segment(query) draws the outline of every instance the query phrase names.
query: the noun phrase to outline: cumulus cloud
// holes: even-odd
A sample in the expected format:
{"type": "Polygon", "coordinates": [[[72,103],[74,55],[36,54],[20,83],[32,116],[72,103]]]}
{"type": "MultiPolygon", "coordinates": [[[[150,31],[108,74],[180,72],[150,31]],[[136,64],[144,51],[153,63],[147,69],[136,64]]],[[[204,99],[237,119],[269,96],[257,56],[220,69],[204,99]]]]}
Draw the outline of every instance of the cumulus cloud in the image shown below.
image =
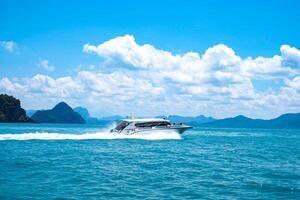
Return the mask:
{"type": "Polygon", "coordinates": [[[7,78],[2,78],[0,81],[0,88],[3,88],[1,89],[6,91],[4,92],[12,93],[16,93],[22,90],[23,88],[23,86],[21,84],[12,82],[12,81],[7,78]]]}
{"type": "MultiPolygon", "coordinates": [[[[286,85],[278,95],[284,96],[288,90],[295,87],[297,80],[292,78],[299,74],[300,58],[300,54],[297,48],[286,45],[282,45],[280,48],[281,55],[275,55],[272,57],[265,57],[261,56],[254,58],[250,57],[246,58],[242,58],[236,54],[234,50],[223,44],[216,45],[207,49],[202,55],[196,52],[189,52],[182,54],[175,55],[170,52],[158,49],[149,44],[140,45],[136,43],[135,38],[131,35],[125,35],[107,41],[99,45],[85,44],[83,48],[83,52],[97,54],[108,62],[117,61],[134,67],[134,72],[127,71],[128,74],[134,74],[134,75],[159,85],[165,89],[167,98],[173,98],[184,97],[186,101],[191,102],[196,99],[209,99],[210,102],[220,102],[224,104],[235,103],[241,106],[256,105],[267,105],[271,99],[279,99],[272,92],[267,94],[259,91],[252,85],[252,79],[271,80],[286,80],[286,85]]],[[[120,64],[120,69],[124,66],[120,64]]]]}
{"type": "Polygon", "coordinates": [[[300,90],[300,77],[298,76],[296,77],[295,77],[291,80],[287,79],[285,82],[288,87],[298,90],[300,90]]]}
{"type": "MultiPolygon", "coordinates": [[[[223,44],[216,45],[207,49],[205,53],[202,56],[195,52],[190,52],[180,55],[174,55],[170,52],[154,48],[153,46],[149,44],[141,45],[137,44],[134,37],[131,35],[127,35],[115,38],[98,45],[84,44],[83,51],[87,53],[94,53],[108,60],[117,60],[140,69],[157,70],[180,70],[190,74],[191,77],[196,71],[197,77],[208,78],[204,75],[200,75],[204,73],[218,71],[231,71],[241,73],[245,76],[264,76],[264,78],[274,76],[284,76],[289,75],[295,72],[294,68],[299,68],[300,58],[300,51],[294,47],[291,47],[287,45],[282,45],[280,49],[282,55],[276,55],[270,58],[261,57],[253,58],[250,57],[243,59],[235,54],[234,50],[223,44]]],[[[191,79],[185,78],[187,80],[191,79]]]]}
{"type": "Polygon", "coordinates": [[[16,43],[12,41],[0,41],[0,46],[6,50],[10,52],[14,52],[17,48],[17,43],[16,43]]]}
{"type": "Polygon", "coordinates": [[[45,59],[40,59],[38,65],[37,63],[38,67],[40,67],[48,71],[54,71],[55,67],[49,63],[49,61],[45,59]]]}
{"type": "Polygon", "coordinates": [[[76,76],[72,77],[68,76],[57,78],[56,79],[46,75],[38,74],[28,79],[18,79],[12,80],[5,78],[0,79],[0,92],[7,93],[22,97],[26,104],[32,104],[35,100],[40,107],[41,105],[40,99],[43,99],[43,105],[54,103],[64,100],[71,103],[74,105],[93,105],[97,110],[104,105],[108,108],[117,112],[120,107],[125,102],[130,103],[130,107],[134,108],[140,100],[141,101],[148,102],[155,99],[159,96],[164,94],[164,90],[162,87],[154,86],[147,80],[133,78],[118,72],[107,74],[97,73],[89,71],[79,71],[76,76]]]}
{"type": "MultiPolygon", "coordinates": [[[[150,44],[137,44],[134,37],[130,35],[126,35],[109,40],[98,45],[86,44],[82,47],[85,53],[90,53],[100,56],[102,64],[100,69],[94,66],[88,70],[84,71],[78,68],[75,75],[56,78],[40,74],[27,79],[13,79],[4,78],[0,79],[0,91],[8,92],[21,96],[28,104],[34,99],[43,98],[53,103],[62,100],[69,102],[73,105],[79,105],[89,107],[92,113],[100,113],[108,110],[111,114],[134,115],[144,115],[173,114],[192,115],[203,114],[221,117],[231,116],[237,114],[244,114],[254,117],[271,117],[284,112],[299,111],[300,106],[296,102],[300,100],[300,78],[299,70],[300,62],[299,50],[284,44],[280,49],[280,55],[275,55],[271,57],[242,58],[231,48],[223,44],[214,45],[201,54],[197,52],[187,52],[183,54],[177,54],[156,48],[150,44]],[[260,90],[253,85],[254,79],[273,81],[283,81],[280,89],[260,90]],[[108,71],[102,69],[114,66],[113,70],[108,71]]],[[[46,69],[54,70],[53,66],[46,60],[41,60],[40,66],[46,69]]]]}
{"type": "Polygon", "coordinates": [[[252,90],[250,79],[247,77],[242,77],[241,68],[242,59],[230,48],[223,44],[217,45],[209,48],[202,56],[195,52],[190,52],[180,55],[174,55],[170,52],[154,48],[151,44],[139,45],[135,42],[134,36],[129,35],[115,38],[96,46],[89,44],[84,45],[83,51],[89,53],[94,53],[108,60],[119,60],[126,64],[137,68],[140,72],[133,72],[136,74],[164,86],[169,89],[174,87],[177,91],[190,92],[193,94],[209,95],[218,91],[222,92],[224,94],[235,96],[242,96],[242,90],[245,89],[245,85],[247,85],[249,90],[252,90]],[[241,89],[240,95],[238,95],[237,89],[241,89]]]}
{"type": "Polygon", "coordinates": [[[289,46],[290,45],[282,45],[280,49],[280,50],[282,54],[282,63],[283,65],[288,67],[295,68],[299,69],[300,67],[300,52],[297,48],[289,46]]]}
{"type": "Polygon", "coordinates": [[[176,56],[174,56],[169,52],[156,49],[150,44],[146,44],[141,46],[136,43],[134,37],[130,35],[126,35],[124,36],[115,38],[96,46],[88,44],[84,44],[83,51],[89,53],[95,53],[107,59],[111,60],[118,59],[123,62],[138,68],[145,68],[143,69],[152,68],[157,68],[155,69],[165,68],[172,69],[176,65],[177,61],[180,57],[176,58],[176,56]]]}

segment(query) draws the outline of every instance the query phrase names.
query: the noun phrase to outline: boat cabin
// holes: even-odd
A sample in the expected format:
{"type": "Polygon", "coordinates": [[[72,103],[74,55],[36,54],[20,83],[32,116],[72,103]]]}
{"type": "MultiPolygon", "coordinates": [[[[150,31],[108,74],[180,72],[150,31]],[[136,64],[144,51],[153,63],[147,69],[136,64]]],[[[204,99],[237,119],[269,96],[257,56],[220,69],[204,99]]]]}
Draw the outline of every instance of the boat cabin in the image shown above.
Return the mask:
{"type": "Polygon", "coordinates": [[[125,129],[127,130],[138,129],[150,128],[159,127],[167,127],[171,125],[171,123],[167,120],[163,119],[159,119],[153,118],[155,119],[125,119],[120,122],[115,128],[116,131],[120,132],[125,129]]]}

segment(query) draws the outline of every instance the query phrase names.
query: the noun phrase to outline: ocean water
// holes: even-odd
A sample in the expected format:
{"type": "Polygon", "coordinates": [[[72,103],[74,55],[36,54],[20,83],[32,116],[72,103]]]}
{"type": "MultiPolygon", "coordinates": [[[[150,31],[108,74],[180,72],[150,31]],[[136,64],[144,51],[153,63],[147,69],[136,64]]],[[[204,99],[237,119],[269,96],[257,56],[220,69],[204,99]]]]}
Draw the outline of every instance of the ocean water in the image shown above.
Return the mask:
{"type": "Polygon", "coordinates": [[[194,128],[181,136],[175,133],[169,134],[151,134],[147,136],[124,136],[108,134],[109,127],[84,125],[15,124],[0,124],[0,199],[231,199],[300,199],[300,130],[268,130],[246,129],[216,129],[194,128]]]}

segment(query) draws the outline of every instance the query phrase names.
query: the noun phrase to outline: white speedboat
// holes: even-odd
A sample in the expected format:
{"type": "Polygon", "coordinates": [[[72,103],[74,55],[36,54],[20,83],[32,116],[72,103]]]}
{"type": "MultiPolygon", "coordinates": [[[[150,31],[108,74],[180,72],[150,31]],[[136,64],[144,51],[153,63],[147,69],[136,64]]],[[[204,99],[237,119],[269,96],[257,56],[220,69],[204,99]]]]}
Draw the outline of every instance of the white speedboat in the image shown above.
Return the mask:
{"type": "Polygon", "coordinates": [[[182,123],[170,123],[170,121],[165,119],[154,118],[150,119],[151,118],[141,119],[136,119],[132,118],[130,119],[124,119],[119,122],[115,128],[111,130],[111,132],[129,135],[134,134],[139,134],[139,133],[143,134],[150,131],[152,132],[155,131],[172,131],[181,134],[188,129],[193,128],[190,126],[188,126],[182,123]]]}

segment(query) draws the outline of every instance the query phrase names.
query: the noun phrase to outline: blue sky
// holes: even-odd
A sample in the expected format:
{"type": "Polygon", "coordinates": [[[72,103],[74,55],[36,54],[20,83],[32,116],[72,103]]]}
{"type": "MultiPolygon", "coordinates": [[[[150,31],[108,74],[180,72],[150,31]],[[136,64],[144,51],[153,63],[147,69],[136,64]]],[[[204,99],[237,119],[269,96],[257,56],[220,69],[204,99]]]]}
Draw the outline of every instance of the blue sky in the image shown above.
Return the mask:
{"type": "Polygon", "coordinates": [[[115,114],[152,116],[158,114],[171,114],[194,115],[201,114],[225,117],[240,114],[256,117],[270,118],[286,112],[299,112],[298,95],[299,74],[300,18],[300,1],[141,1],[2,1],[0,8],[0,81],[0,92],[12,94],[21,99],[24,107],[37,109],[50,107],[60,100],[65,100],[73,106],[81,105],[89,108],[94,115],[99,116],[115,114]],[[193,57],[183,57],[189,52],[195,52],[201,59],[193,57]],[[140,94],[145,87],[153,92],[146,95],[140,94]],[[204,56],[211,47],[211,55],[204,63],[204,56]],[[108,45],[97,49],[92,48],[109,41],[108,45]],[[115,48],[115,46],[128,44],[126,48],[115,48]],[[148,43],[154,50],[143,48],[148,43]],[[61,81],[69,87],[60,88],[61,81]],[[118,82],[114,78],[125,81],[123,85],[118,82]],[[128,56],[124,51],[129,48],[131,52],[128,56]],[[37,101],[38,97],[44,97],[43,102],[37,101]],[[108,84],[104,90],[102,81],[108,84]],[[141,89],[136,89],[136,84],[140,84],[141,89]],[[287,103],[286,96],[292,96],[287,103]],[[69,91],[77,91],[77,96],[69,91]],[[265,60],[254,60],[259,57],[265,60]],[[151,103],[145,108],[145,103],[151,103]],[[168,57],[167,52],[173,55],[168,57]],[[272,56],[279,55],[278,59],[272,56]],[[84,49],[86,43],[88,48],[84,49]],[[226,46],[216,46],[221,44],[226,46]]]}

